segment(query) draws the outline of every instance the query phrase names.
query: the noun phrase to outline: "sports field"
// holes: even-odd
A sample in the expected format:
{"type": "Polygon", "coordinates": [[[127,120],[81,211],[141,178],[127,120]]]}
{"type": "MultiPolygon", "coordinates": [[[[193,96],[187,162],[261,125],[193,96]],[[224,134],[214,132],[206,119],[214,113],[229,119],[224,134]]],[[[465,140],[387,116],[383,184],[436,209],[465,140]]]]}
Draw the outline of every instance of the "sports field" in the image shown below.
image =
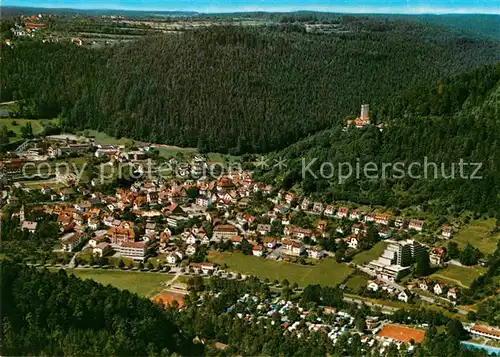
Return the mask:
{"type": "Polygon", "coordinates": [[[269,278],[271,281],[276,279],[280,281],[287,279],[291,284],[296,283],[301,286],[306,286],[310,284],[333,285],[338,284],[353,271],[345,264],[338,263],[330,258],[324,259],[316,265],[309,266],[291,263],[278,262],[259,257],[247,256],[240,253],[227,253],[211,252],[209,256],[209,260],[215,263],[221,264],[227,264],[229,270],[243,274],[258,276],[262,278],[269,278]]]}
{"type": "Polygon", "coordinates": [[[170,274],[147,272],[117,271],[112,270],[76,269],[67,269],[67,274],[71,273],[82,279],[92,279],[99,283],[105,285],[109,284],[123,290],[128,290],[141,296],[150,297],[161,291],[163,288],[161,284],[169,281],[175,276],[170,274]]]}
{"type": "Polygon", "coordinates": [[[420,343],[424,339],[425,335],[425,330],[415,329],[403,325],[391,324],[386,324],[383,328],[376,336],[391,338],[393,340],[406,343],[413,339],[416,343],[420,343]]]}

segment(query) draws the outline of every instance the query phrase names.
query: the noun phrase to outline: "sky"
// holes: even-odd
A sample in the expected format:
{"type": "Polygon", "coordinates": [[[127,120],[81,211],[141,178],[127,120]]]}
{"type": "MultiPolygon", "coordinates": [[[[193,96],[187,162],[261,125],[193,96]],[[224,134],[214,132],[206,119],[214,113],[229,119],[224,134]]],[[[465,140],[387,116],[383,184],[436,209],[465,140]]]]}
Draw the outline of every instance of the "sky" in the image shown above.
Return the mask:
{"type": "Polygon", "coordinates": [[[142,0],[0,0],[1,6],[22,6],[60,8],[91,9],[109,9],[132,10],[161,11],[193,11],[209,13],[220,12],[259,11],[267,11],[272,12],[306,10],[355,13],[397,13],[414,14],[471,13],[500,14],[500,0],[381,0],[252,0],[150,0],[146,1],[142,0]]]}

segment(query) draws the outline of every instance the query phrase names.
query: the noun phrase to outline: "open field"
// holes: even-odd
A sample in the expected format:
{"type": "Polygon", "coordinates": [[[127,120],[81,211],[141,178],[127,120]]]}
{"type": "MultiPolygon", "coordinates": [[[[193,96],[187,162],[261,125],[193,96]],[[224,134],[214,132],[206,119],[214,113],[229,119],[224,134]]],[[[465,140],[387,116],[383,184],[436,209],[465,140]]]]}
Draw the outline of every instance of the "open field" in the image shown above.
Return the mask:
{"type": "Polygon", "coordinates": [[[220,264],[227,264],[229,270],[245,274],[253,275],[272,280],[277,279],[281,282],[283,279],[287,279],[291,284],[296,283],[301,286],[305,286],[310,284],[335,285],[339,283],[352,272],[351,268],[344,264],[337,263],[332,259],[325,259],[313,266],[306,266],[292,263],[278,262],[262,258],[251,256],[247,256],[240,253],[226,253],[211,252],[209,258],[212,262],[220,264]]]}
{"type": "MultiPolygon", "coordinates": [[[[133,144],[133,140],[128,138],[122,138],[118,139],[114,137],[107,135],[106,133],[94,130],[87,130],[89,137],[93,138],[97,144],[121,145],[133,144]]],[[[79,133],[82,134],[84,133],[79,133]]]]}
{"type": "Polygon", "coordinates": [[[452,284],[456,284],[460,285],[464,287],[469,287],[473,280],[486,272],[485,268],[479,266],[471,267],[463,267],[452,265],[448,265],[446,268],[442,269],[435,273],[430,276],[431,279],[439,279],[452,284]]]}
{"type": "Polygon", "coordinates": [[[495,227],[495,219],[482,220],[474,220],[467,226],[458,232],[458,233],[450,239],[456,242],[462,247],[468,243],[481,250],[484,254],[489,254],[495,251],[497,244],[500,239],[500,233],[491,234],[490,230],[495,227]]]}
{"type": "Polygon", "coordinates": [[[362,288],[366,287],[367,283],[369,279],[365,275],[359,274],[354,274],[353,276],[349,278],[349,280],[345,283],[346,287],[350,289],[351,291],[356,292],[360,290],[362,288]]]}
{"type": "Polygon", "coordinates": [[[158,150],[160,156],[167,158],[172,157],[179,153],[184,154],[192,154],[197,152],[197,148],[184,148],[173,146],[155,144],[155,149],[158,150]]]}
{"type": "Polygon", "coordinates": [[[106,285],[109,284],[120,289],[128,290],[141,296],[150,297],[163,290],[161,283],[170,281],[175,276],[170,274],[146,272],[115,271],[113,270],[96,270],[90,269],[86,270],[80,269],[67,269],[67,271],[82,279],[92,279],[99,283],[106,285]]]}
{"type": "Polygon", "coordinates": [[[21,127],[26,125],[27,123],[31,123],[34,135],[35,134],[42,132],[45,126],[49,124],[58,124],[58,118],[50,119],[28,119],[8,118],[0,119],[0,127],[5,126],[7,127],[7,130],[13,131],[17,136],[9,139],[12,141],[22,140],[21,133],[21,127]],[[17,125],[13,125],[14,122],[17,125]]]}
{"type": "Polygon", "coordinates": [[[26,188],[35,189],[39,189],[43,186],[45,185],[49,185],[53,190],[56,190],[67,186],[58,181],[54,180],[35,180],[33,181],[23,181],[22,183],[26,188]]]}
{"type": "MultiPolygon", "coordinates": [[[[89,137],[93,138],[97,144],[122,145],[132,145],[135,141],[132,139],[123,137],[119,139],[111,136],[103,132],[98,131],[94,130],[87,130],[89,137]]],[[[174,156],[178,153],[188,154],[197,152],[196,148],[184,148],[173,146],[166,145],[162,144],[154,144],[160,155],[164,157],[170,157],[174,156]]]]}
{"type": "Polygon", "coordinates": [[[388,243],[384,242],[378,242],[369,250],[360,252],[360,253],[355,256],[354,257],[352,261],[356,264],[361,265],[363,265],[371,261],[376,259],[381,256],[381,255],[384,251],[388,243]]]}

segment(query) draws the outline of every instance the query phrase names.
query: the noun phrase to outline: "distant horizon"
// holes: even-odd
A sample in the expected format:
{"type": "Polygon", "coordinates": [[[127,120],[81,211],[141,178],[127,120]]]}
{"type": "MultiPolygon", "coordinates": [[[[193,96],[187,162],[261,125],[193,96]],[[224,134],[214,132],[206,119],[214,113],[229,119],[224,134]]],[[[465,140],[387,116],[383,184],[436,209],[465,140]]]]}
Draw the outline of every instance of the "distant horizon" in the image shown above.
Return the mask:
{"type": "Polygon", "coordinates": [[[379,1],[373,0],[339,0],[335,1],[329,0],[258,0],[254,1],[238,0],[178,0],[168,1],[168,5],[161,0],[144,1],[140,0],[114,0],[108,1],[90,0],[86,1],[74,0],[35,1],[30,0],[4,0],[1,7],[14,7],[79,10],[123,11],[164,12],[194,12],[206,14],[256,12],[280,13],[304,11],[338,13],[367,14],[433,15],[470,14],[500,15],[500,5],[494,0],[437,0],[433,1],[425,0],[387,0],[383,2],[384,6],[378,6],[379,1]]]}

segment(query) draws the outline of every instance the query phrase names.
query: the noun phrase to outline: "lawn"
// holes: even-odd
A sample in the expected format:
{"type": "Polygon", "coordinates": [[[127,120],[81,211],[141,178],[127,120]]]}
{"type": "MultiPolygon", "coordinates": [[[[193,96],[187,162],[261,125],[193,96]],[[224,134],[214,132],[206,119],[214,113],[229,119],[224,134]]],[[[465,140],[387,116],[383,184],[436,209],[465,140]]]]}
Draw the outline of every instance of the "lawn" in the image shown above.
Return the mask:
{"type": "Polygon", "coordinates": [[[175,156],[179,153],[184,154],[189,154],[196,153],[198,149],[194,148],[184,148],[172,146],[163,146],[155,145],[155,149],[158,150],[160,156],[164,157],[165,158],[169,158],[175,156]]]}
{"type": "Polygon", "coordinates": [[[54,124],[58,124],[58,118],[50,119],[29,119],[7,118],[4,119],[0,119],[0,127],[5,126],[7,127],[7,130],[13,131],[16,135],[16,137],[10,138],[11,142],[19,140],[22,140],[21,133],[21,127],[26,125],[27,123],[31,123],[32,128],[35,135],[43,131],[44,127],[45,126],[51,123],[54,124]],[[14,122],[17,125],[13,125],[14,122]]]}
{"type": "Polygon", "coordinates": [[[76,276],[82,279],[92,279],[99,283],[105,285],[109,284],[118,288],[130,291],[142,296],[149,297],[157,293],[163,289],[160,283],[170,281],[173,277],[173,275],[161,273],[143,272],[116,271],[112,270],[76,269],[67,269],[67,273],[72,273],[76,276]]]}
{"type": "Polygon", "coordinates": [[[94,130],[88,130],[89,137],[94,138],[95,142],[98,144],[119,145],[123,145],[132,144],[134,140],[127,138],[122,138],[118,139],[114,137],[107,135],[106,133],[94,130]]]}
{"type": "Polygon", "coordinates": [[[345,285],[351,291],[355,293],[359,291],[362,288],[366,287],[367,283],[369,279],[367,276],[360,274],[354,274],[353,276],[349,278],[345,285]]]}
{"type": "Polygon", "coordinates": [[[26,188],[35,189],[40,189],[43,185],[48,185],[54,190],[67,186],[62,183],[54,180],[35,180],[33,181],[23,181],[22,183],[26,188]]]}
{"type": "Polygon", "coordinates": [[[272,280],[278,279],[281,283],[282,279],[286,279],[291,283],[296,283],[301,286],[306,286],[310,284],[333,285],[339,284],[347,276],[352,272],[351,268],[344,264],[338,263],[331,259],[325,259],[313,266],[308,266],[291,263],[280,262],[252,256],[247,256],[240,253],[223,253],[211,252],[209,258],[212,262],[220,264],[227,264],[229,270],[245,274],[253,275],[272,280]]]}
{"type": "Polygon", "coordinates": [[[463,267],[452,265],[448,265],[447,267],[438,271],[430,276],[431,279],[439,279],[452,284],[456,284],[460,285],[464,287],[469,287],[473,281],[473,280],[486,272],[485,268],[479,266],[471,267],[463,267]]]}
{"type": "Polygon", "coordinates": [[[490,230],[495,227],[495,219],[482,220],[475,220],[451,238],[451,240],[457,242],[462,247],[468,243],[481,250],[484,254],[489,254],[495,251],[497,244],[500,239],[500,233],[491,234],[490,230]]]}
{"type": "Polygon", "coordinates": [[[356,264],[359,265],[363,265],[371,261],[376,259],[381,256],[385,249],[388,243],[384,242],[378,242],[369,250],[360,252],[360,253],[355,256],[354,257],[352,261],[356,264]]]}

